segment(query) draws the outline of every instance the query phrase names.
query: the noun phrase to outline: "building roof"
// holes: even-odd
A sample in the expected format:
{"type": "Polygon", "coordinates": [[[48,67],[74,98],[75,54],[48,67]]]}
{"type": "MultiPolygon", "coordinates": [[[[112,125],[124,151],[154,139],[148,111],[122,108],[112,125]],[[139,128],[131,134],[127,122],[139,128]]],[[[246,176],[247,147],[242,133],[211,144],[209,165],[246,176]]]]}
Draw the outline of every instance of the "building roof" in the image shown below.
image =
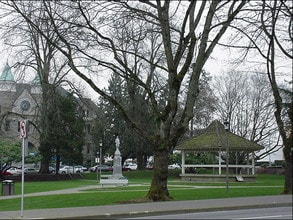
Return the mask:
{"type": "Polygon", "coordinates": [[[40,78],[39,74],[36,74],[34,78],[31,82],[32,84],[36,85],[40,85],[41,83],[40,82],[40,78]]]}
{"type": "Polygon", "coordinates": [[[2,72],[0,77],[0,81],[10,81],[14,82],[14,78],[12,74],[10,66],[9,66],[7,62],[2,72]]]}
{"type": "Polygon", "coordinates": [[[251,152],[260,150],[264,148],[264,147],[260,145],[248,140],[229,131],[225,131],[224,125],[217,120],[215,120],[207,127],[203,133],[195,137],[185,141],[177,146],[175,150],[198,151],[218,151],[221,149],[225,151],[228,144],[229,151],[244,151],[251,152]]]}

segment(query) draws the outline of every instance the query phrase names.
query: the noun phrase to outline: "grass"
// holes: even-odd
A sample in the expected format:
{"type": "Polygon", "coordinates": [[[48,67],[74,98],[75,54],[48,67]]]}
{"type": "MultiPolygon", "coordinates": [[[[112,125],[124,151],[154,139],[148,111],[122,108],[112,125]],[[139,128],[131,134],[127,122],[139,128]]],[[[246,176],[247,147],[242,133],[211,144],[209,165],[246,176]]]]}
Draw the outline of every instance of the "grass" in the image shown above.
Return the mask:
{"type": "MultiPolygon", "coordinates": [[[[143,198],[146,194],[150,186],[152,171],[134,171],[122,173],[129,179],[129,184],[140,184],[136,185],[131,185],[122,187],[106,188],[94,188],[82,191],[82,193],[74,194],[65,194],[30,197],[24,197],[24,210],[33,209],[52,208],[75,207],[88,206],[111,205],[126,201],[143,198]]],[[[277,195],[282,192],[284,181],[284,176],[280,175],[258,175],[256,182],[252,183],[241,182],[235,183],[230,183],[229,192],[226,192],[225,183],[211,183],[207,184],[203,183],[181,182],[175,171],[170,176],[168,184],[168,188],[175,201],[185,200],[221,198],[233,197],[256,196],[273,195],[277,195]],[[218,188],[202,188],[202,186],[212,186],[218,188]]],[[[90,173],[85,175],[85,179],[81,180],[46,182],[25,182],[25,194],[35,192],[39,192],[66,189],[92,185],[97,185],[96,174],[90,173]]],[[[20,198],[10,199],[0,200],[0,211],[20,210],[20,198]]],[[[21,183],[15,183],[15,194],[20,194],[21,183]]]]}

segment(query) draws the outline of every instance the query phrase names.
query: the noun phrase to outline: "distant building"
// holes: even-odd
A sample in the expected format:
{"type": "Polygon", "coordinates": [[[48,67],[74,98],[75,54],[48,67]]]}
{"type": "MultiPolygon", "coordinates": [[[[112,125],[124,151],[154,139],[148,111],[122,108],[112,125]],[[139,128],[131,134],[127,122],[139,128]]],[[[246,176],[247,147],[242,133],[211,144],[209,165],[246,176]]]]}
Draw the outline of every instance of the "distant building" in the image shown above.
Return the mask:
{"type": "MultiPolygon", "coordinates": [[[[24,119],[26,119],[37,125],[37,121],[40,109],[42,98],[42,89],[38,75],[29,83],[17,83],[14,79],[14,77],[8,64],[6,64],[2,72],[0,72],[0,138],[8,140],[21,141],[19,131],[19,122],[24,119]]],[[[94,144],[91,132],[96,115],[97,106],[90,99],[84,98],[79,98],[78,101],[80,109],[83,113],[86,124],[85,130],[86,129],[85,145],[83,149],[84,165],[92,166],[95,162],[96,152],[96,148],[94,144]]],[[[40,145],[39,140],[40,135],[36,128],[30,124],[28,135],[28,152],[37,152],[40,145]]]]}

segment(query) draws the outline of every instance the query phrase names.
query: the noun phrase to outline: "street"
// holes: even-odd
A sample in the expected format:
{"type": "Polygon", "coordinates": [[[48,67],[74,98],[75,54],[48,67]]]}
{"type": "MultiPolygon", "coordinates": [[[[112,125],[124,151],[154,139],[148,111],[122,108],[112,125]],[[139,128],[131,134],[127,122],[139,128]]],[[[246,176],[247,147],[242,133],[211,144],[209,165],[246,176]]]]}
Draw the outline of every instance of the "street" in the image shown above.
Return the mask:
{"type": "Polygon", "coordinates": [[[254,219],[292,219],[292,207],[286,207],[263,208],[254,209],[250,209],[230,210],[218,211],[204,212],[200,212],[181,214],[162,215],[150,216],[131,218],[123,218],[126,219],[231,219],[235,220],[254,219]]]}

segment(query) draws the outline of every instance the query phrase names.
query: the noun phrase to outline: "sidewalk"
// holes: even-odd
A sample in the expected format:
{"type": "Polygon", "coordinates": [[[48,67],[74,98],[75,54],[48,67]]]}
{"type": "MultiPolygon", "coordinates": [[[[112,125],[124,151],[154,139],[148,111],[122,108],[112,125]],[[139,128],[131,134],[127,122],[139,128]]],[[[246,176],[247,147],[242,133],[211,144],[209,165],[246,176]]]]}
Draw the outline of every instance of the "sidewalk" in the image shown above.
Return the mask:
{"type": "MultiPolygon", "coordinates": [[[[267,207],[288,206],[292,206],[292,195],[279,195],[275,196],[245,197],[236,198],[220,199],[197,200],[183,201],[157,202],[128,204],[110,205],[103,206],[81,207],[53,209],[29,210],[24,210],[23,215],[23,219],[75,219],[109,219],[126,217],[145,216],[150,216],[156,214],[188,213],[189,212],[206,211],[230,209],[253,208],[267,207]]],[[[0,219],[21,219],[21,212],[20,211],[10,211],[0,212],[0,219]]],[[[78,190],[74,189],[55,191],[51,192],[52,194],[61,193],[80,193],[80,189],[84,189],[88,187],[82,187],[78,190]]],[[[2,196],[1,199],[6,198],[19,197],[19,195],[14,196],[2,196]]],[[[34,193],[36,197],[42,193],[34,193]]],[[[94,186],[87,186],[91,188],[94,186]]],[[[28,195],[32,197],[32,194],[28,195]]]]}

